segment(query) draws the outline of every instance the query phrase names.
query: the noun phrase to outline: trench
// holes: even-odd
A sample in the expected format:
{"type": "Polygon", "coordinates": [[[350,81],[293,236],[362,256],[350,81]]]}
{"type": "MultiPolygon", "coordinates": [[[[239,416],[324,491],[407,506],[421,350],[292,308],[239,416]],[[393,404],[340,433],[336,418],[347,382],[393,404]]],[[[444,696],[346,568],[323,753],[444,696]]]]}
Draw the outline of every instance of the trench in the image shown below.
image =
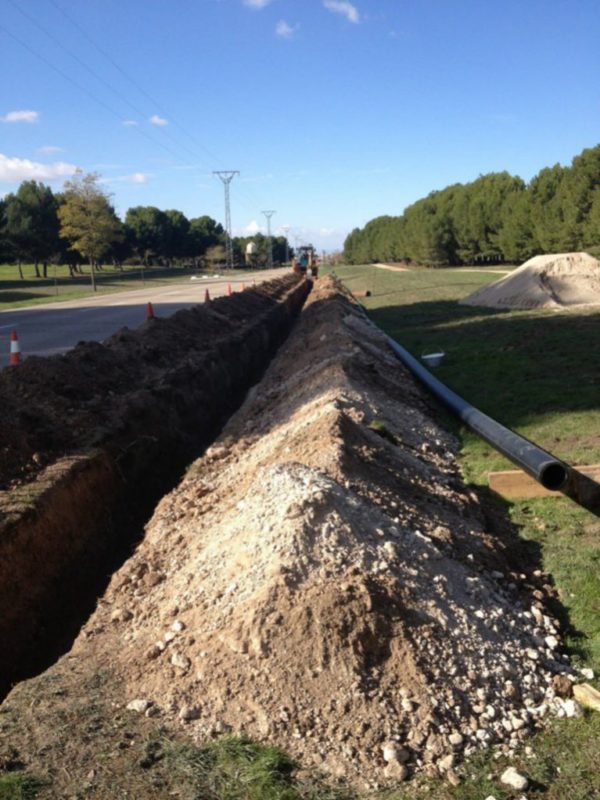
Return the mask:
{"type": "MultiPolygon", "coordinates": [[[[80,630],[93,611],[113,574],[134,551],[160,498],[177,485],[186,467],[216,438],[229,417],[241,405],[249,389],[258,382],[280,345],[286,340],[313,284],[291,275],[270,283],[278,285],[245,313],[241,297],[221,298],[211,304],[211,344],[200,352],[183,352],[174,364],[140,388],[120,398],[121,414],[117,425],[97,435],[95,446],[59,457],[32,482],[0,494],[0,690],[1,700],[15,684],[43,672],[71,647],[80,630]],[[222,320],[223,331],[215,330],[215,320],[222,320]]],[[[183,330],[203,322],[188,312],[177,313],[183,330]]],[[[248,291],[248,298],[262,294],[260,288],[248,291]]]]}

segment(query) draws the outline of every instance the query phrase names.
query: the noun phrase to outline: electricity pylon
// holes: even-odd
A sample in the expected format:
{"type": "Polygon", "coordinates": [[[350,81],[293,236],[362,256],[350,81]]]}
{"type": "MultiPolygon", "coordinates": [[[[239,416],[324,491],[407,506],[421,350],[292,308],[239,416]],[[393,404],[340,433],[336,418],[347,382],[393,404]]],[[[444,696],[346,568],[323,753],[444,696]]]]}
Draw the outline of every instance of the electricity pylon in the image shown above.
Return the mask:
{"type": "Polygon", "coordinates": [[[274,210],[261,211],[265,216],[267,220],[268,238],[268,267],[271,269],[273,266],[273,255],[272,251],[271,228],[271,217],[277,212],[274,210]]]}
{"type": "Polygon", "coordinates": [[[233,268],[233,253],[232,232],[231,221],[230,198],[230,184],[234,177],[240,174],[238,170],[231,170],[227,171],[213,171],[213,173],[219,177],[223,183],[225,196],[225,216],[227,263],[227,267],[233,268]]]}

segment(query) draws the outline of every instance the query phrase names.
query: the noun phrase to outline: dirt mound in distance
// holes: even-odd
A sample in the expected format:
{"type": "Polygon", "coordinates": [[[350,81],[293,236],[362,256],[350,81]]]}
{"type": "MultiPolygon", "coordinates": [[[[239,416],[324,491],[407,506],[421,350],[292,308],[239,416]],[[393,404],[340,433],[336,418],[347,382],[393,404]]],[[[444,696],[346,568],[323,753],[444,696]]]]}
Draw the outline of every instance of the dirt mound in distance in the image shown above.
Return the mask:
{"type": "Polygon", "coordinates": [[[535,256],[506,276],[479,289],[459,302],[464,305],[483,306],[497,308],[525,309],[542,308],[558,310],[567,307],[583,305],[600,305],[600,262],[585,252],[576,253],[545,255],[535,256]]]}
{"type": "MultiPolygon", "coordinates": [[[[231,730],[285,748],[303,765],[347,778],[354,785],[372,787],[403,779],[414,770],[448,774],[463,754],[497,742],[514,749],[546,713],[566,713],[552,683],[556,676],[569,683],[567,658],[561,655],[558,625],[544,605],[551,588],[542,573],[526,574],[518,542],[509,531],[495,529],[461,479],[455,460],[457,442],[436,421],[426,398],[355,303],[330,279],[320,280],[289,339],[216,444],[189,468],[187,478],[159,504],[136,553],[117,573],[71,652],[44,676],[17,687],[8,698],[3,722],[13,746],[49,771],[66,758],[89,765],[88,751],[98,746],[88,728],[78,744],[78,728],[56,726],[51,703],[33,705],[31,695],[76,695],[83,671],[101,675],[113,708],[151,717],[159,724],[180,725],[199,742],[231,730]],[[45,742],[41,757],[34,742],[45,742]]],[[[98,762],[96,781],[110,768],[98,762]]]]}

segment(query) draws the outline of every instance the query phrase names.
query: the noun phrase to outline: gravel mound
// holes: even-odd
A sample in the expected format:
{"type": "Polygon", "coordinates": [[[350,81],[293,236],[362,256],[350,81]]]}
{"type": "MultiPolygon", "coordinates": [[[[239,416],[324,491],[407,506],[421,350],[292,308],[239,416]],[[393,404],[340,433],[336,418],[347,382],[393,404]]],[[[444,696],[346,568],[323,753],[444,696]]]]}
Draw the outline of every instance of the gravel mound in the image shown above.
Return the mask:
{"type": "Polygon", "coordinates": [[[383,338],[332,281],[322,281],[311,297],[300,324],[262,381],[213,447],[190,470],[188,478],[159,505],[138,553],[114,579],[102,608],[84,632],[85,646],[116,626],[121,632],[120,654],[131,697],[151,704],[157,713],[181,720],[198,739],[228,731],[243,732],[283,747],[307,765],[371,786],[406,777],[409,771],[450,772],[460,754],[496,742],[518,743],[545,713],[563,708],[552,687],[553,676],[569,671],[559,651],[558,627],[542,603],[549,586],[536,588],[508,561],[508,544],[491,536],[477,500],[463,487],[454,461],[456,443],[435,421],[417,387],[387,349],[383,338]]]}
{"type": "MultiPolygon", "coordinates": [[[[525,568],[525,556],[512,530],[498,527],[463,484],[455,460],[457,443],[436,420],[428,401],[350,296],[332,279],[318,281],[298,324],[263,378],[211,448],[191,466],[179,487],[161,501],[134,556],[119,570],[69,655],[51,669],[53,692],[76,696],[81,678],[73,674],[74,664],[103,677],[103,690],[120,713],[157,718],[157,724],[178,725],[199,741],[228,732],[243,733],[285,749],[306,768],[319,768],[360,788],[384,786],[419,772],[442,774],[455,781],[454,766],[463,756],[496,742],[511,752],[548,713],[567,714],[570,707],[558,695],[570,691],[569,665],[560,652],[560,634],[545,603],[553,591],[547,576],[525,568]]],[[[29,708],[35,684],[16,688],[7,701],[15,719],[29,708]]],[[[62,736],[79,737],[79,732],[56,725],[62,736]]],[[[40,749],[16,740],[20,753],[40,749]]],[[[82,747],[94,747],[85,728],[82,747]]]]}
{"type": "Polygon", "coordinates": [[[485,286],[459,302],[464,305],[484,306],[498,308],[531,309],[536,308],[559,309],[571,306],[600,304],[600,262],[585,252],[564,254],[542,255],[533,257],[507,276],[485,286]]]}

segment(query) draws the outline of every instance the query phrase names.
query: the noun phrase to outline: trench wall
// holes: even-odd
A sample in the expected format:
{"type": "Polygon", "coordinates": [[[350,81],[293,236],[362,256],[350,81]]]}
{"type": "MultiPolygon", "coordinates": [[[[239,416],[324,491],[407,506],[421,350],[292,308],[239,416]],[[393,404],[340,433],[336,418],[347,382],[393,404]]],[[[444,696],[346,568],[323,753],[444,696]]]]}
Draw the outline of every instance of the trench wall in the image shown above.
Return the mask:
{"type": "MultiPolygon", "coordinates": [[[[189,341],[195,325],[201,347],[181,348],[168,368],[156,370],[139,388],[132,387],[113,402],[115,411],[101,427],[86,432],[84,449],[56,458],[32,479],[0,493],[0,698],[17,682],[46,668],[69,647],[113,572],[131,552],[159,498],[176,484],[184,468],[216,437],[226,419],[241,403],[248,389],[257,381],[288,332],[312,285],[291,275],[239,296],[220,299],[204,312],[180,312],[170,319],[167,334],[171,338],[179,325],[189,341]]],[[[157,342],[157,329],[146,323],[146,331],[136,332],[132,344],[138,351],[146,336],[157,342]]],[[[115,340],[126,359],[129,331],[115,340]]],[[[63,368],[64,360],[56,359],[57,372],[63,368]]]]}

